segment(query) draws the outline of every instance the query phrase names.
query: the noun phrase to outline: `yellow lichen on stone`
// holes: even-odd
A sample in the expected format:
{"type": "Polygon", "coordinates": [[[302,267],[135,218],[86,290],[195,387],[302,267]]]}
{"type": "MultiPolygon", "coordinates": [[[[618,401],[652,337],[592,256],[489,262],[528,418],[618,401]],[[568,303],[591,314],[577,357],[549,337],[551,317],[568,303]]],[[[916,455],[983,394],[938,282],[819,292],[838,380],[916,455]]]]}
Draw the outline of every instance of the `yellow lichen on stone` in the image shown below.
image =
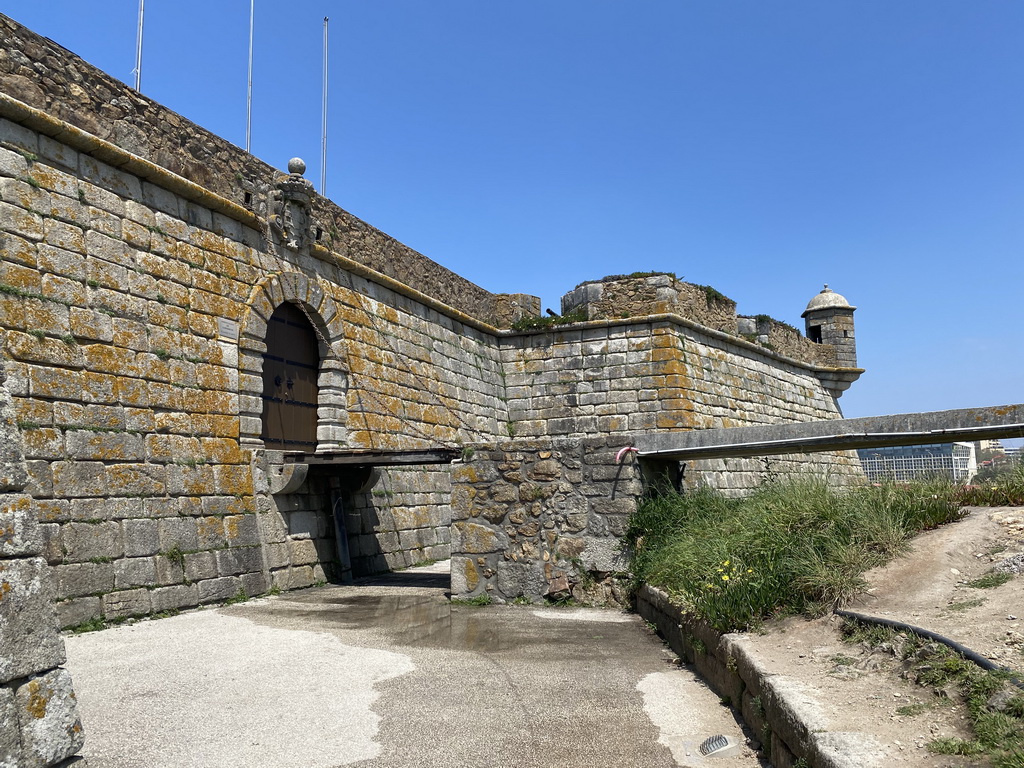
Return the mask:
{"type": "Polygon", "coordinates": [[[33,680],[28,683],[29,695],[28,701],[26,704],[26,710],[33,718],[40,719],[46,716],[47,706],[52,694],[37,680],[33,680]]]}
{"type": "Polygon", "coordinates": [[[472,592],[476,590],[479,584],[479,575],[477,569],[472,560],[466,559],[464,562],[464,572],[467,591],[472,592]]]}

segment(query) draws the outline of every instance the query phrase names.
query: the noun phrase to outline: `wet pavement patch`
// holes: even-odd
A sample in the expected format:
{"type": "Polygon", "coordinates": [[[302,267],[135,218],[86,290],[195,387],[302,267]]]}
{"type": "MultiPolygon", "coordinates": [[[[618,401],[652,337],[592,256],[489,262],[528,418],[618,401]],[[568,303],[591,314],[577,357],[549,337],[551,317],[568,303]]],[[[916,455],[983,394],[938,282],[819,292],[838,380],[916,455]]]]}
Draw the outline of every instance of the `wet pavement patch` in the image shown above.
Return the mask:
{"type": "MultiPolygon", "coordinates": [[[[441,594],[374,594],[358,593],[334,596],[324,595],[279,598],[270,613],[300,623],[305,619],[312,622],[372,633],[384,633],[394,645],[454,649],[480,652],[523,651],[526,647],[551,643],[552,621],[566,622],[557,630],[563,649],[591,640],[615,641],[614,632],[608,632],[606,616],[616,616],[615,623],[630,622],[629,618],[613,612],[593,611],[594,617],[581,619],[579,611],[569,608],[543,609],[542,621],[537,621],[539,611],[531,606],[494,606],[478,607],[454,604],[441,594]]],[[[255,621],[260,621],[259,611],[246,610],[243,614],[255,621]]],[[[635,627],[629,627],[627,634],[634,632],[635,627]]],[[[632,641],[623,638],[624,645],[632,641]]]]}

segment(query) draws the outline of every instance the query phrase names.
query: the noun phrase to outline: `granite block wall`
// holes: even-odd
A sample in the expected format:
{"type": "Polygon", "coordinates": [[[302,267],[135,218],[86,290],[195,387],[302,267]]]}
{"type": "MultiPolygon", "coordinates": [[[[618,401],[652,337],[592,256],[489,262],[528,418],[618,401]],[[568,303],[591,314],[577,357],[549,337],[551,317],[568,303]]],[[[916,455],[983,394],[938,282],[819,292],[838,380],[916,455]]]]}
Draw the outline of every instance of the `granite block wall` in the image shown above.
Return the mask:
{"type": "Polygon", "coordinates": [[[444,560],[450,556],[451,516],[449,501],[451,494],[451,472],[446,466],[396,467],[380,472],[380,478],[371,489],[352,495],[346,502],[346,523],[353,573],[358,576],[403,569],[415,565],[444,560]]]}
{"type": "MultiPolygon", "coordinates": [[[[628,435],[657,430],[688,430],[841,418],[836,401],[822,386],[813,370],[777,358],[750,345],[740,346],[718,335],[669,319],[650,321],[638,320],[536,332],[503,340],[502,357],[505,366],[510,434],[521,437],[628,435]]],[[[686,482],[737,491],[756,486],[766,469],[763,459],[694,462],[686,469],[686,482]]],[[[863,478],[855,453],[844,452],[772,459],[768,468],[781,474],[813,468],[846,482],[863,478]]]]}
{"type": "MultiPolygon", "coordinates": [[[[329,489],[321,484],[288,498],[269,493],[266,460],[261,456],[262,360],[266,320],[281,301],[300,303],[315,326],[323,346],[318,436],[323,448],[404,449],[480,440],[502,429],[506,420],[500,361],[493,337],[398,291],[351,272],[324,251],[291,250],[240,222],[8,119],[0,120],[0,351],[6,358],[16,424],[23,436],[29,476],[27,491],[38,502],[45,557],[55,569],[59,618],[62,626],[171,611],[277,587],[307,586],[342,570],[336,556],[329,489]],[[295,526],[301,511],[320,521],[314,531],[295,526]]],[[[442,556],[447,504],[435,501],[436,521],[414,536],[403,528],[358,530],[375,536],[386,567],[442,556]]],[[[412,501],[408,514],[423,517],[425,505],[412,501]]],[[[374,551],[364,537],[356,542],[361,553],[374,551]]]]}
{"type": "Polygon", "coordinates": [[[70,674],[62,666],[66,660],[63,637],[59,634],[55,612],[53,575],[42,556],[43,536],[36,519],[37,509],[30,495],[23,492],[29,480],[3,368],[0,359],[0,765],[39,768],[70,765],[84,743],[84,731],[77,712],[70,674]]]}

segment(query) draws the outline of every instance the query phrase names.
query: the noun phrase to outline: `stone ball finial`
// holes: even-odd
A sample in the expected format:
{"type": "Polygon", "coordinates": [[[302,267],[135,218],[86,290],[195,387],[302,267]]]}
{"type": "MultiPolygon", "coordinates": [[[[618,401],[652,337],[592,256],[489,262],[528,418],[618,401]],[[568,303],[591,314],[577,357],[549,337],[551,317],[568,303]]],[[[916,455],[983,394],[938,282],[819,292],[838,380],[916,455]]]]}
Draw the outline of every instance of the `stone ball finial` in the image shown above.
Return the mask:
{"type": "Polygon", "coordinates": [[[300,157],[293,157],[288,162],[287,168],[290,174],[303,175],[306,169],[306,164],[300,157]]]}

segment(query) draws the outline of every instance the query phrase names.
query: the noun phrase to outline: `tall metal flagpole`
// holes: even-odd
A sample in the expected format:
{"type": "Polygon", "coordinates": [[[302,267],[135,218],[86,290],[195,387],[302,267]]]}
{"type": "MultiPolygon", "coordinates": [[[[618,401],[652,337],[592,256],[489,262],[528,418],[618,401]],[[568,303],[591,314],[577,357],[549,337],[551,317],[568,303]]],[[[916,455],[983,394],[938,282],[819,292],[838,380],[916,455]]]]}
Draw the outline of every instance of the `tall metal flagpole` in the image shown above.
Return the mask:
{"type": "Polygon", "coordinates": [[[324,16],[323,35],[323,87],[322,110],[322,141],[320,194],[326,197],[326,170],[327,148],[328,80],[328,28],[329,18],[324,16]]]}
{"type": "Polygon", "coordinates": [[[249,39],[248,64],[247,112],[246,119],[246,140],[245,149],[250,152],[251,128],[252,98],[253,47],[254,0],[250,0],[249,39]]]}
{"type": "Polygon", "coordinates": [[[139,5],[137,31],[137,43],[135,73],[135,91],[141,91],[141,77],[142,59],[143,37],[144,9],[144,4],[145,0],[139,0],[139,5]]]}

